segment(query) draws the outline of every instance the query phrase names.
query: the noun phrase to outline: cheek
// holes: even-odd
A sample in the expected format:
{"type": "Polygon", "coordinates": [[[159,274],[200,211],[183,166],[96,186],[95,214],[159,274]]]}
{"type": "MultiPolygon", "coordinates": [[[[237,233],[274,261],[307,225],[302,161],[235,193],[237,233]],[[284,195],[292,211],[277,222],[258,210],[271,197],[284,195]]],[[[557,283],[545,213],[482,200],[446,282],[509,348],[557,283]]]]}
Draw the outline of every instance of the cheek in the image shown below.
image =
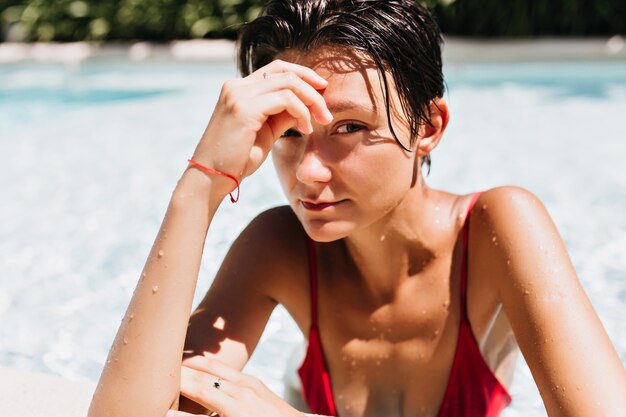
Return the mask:
{"type": "Polygon", "coordinates": [[[274,166],[280,181],[284,189],[286,190],[291,178],[295,178],[295,168],[297,161],[297,150],[287,144],[280,138],[274,145],[271,153],[274,166]]]}
{"type": "Polygon", "coordinates": [[[360,165],[358,169],[359,175],[355,183],[363,185],[365,196],[369,195],[371,200],[379,199],[388,200],[401,199],[411,186],[414,170],[414,160],[413,155],[408,157],[399,153],[395,150],[389,153],[382,153],[375,155],[362,155],[359,161],[360,165]]]}

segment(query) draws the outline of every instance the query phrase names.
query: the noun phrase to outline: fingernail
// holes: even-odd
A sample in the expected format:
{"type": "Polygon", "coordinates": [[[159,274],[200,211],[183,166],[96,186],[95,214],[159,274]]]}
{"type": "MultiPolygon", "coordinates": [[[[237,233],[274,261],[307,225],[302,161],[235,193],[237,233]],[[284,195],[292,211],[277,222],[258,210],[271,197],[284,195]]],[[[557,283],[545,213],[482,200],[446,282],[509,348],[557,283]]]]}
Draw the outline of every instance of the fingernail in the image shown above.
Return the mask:
{"type": "Polygon", "coordinates": [[[329,124],[334,118],[334,117],[330,111],[326,108],[324,113],[325,117],[329,124]]]}
{"type": "Polygon", "coordinates": [[[310,122],[308,123],[301,121],[302,122],[298,122],[297,127],[299,132],[303,134],[309,134],[313,132],[313,128],[311,123],[310,122]]]}

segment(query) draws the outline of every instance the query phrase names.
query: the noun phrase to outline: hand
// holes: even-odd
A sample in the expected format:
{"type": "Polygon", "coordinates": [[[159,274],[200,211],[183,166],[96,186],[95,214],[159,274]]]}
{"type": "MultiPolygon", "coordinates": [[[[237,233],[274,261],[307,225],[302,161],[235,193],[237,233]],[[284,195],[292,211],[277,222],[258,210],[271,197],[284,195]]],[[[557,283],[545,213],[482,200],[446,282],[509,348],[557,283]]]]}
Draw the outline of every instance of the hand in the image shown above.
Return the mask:
{"type": "MultiPolygon", "coordinates": [[[[229,81],[224,84],[211,119],[194,153],[193,159],[205,165],[233,175],[241,180],[255,172],[266,158],[274,142],[287,130],[294,127],[306,135],[313,131],[311,120],[312,115],[320,124],[327,124],[332,121],[332,117],[320,92],[327,86],[327,81],[310,68],[280,60],[276,60],[246,77],[229,81]]],[[[232,191],[233,185],[232,180],[216,178],[214,181],[224,185],[219,188],[226,192],[232,191]]]]}
{"type": "MultiPolygon", "coordinates": [[[[181,394],[215,413],[221,417],[255,417],[264,416],[287,417],[304,417],[304,414],[296,410],[275,394],[256,378],[242,373],[217,360],[204,357],[197,356],[190,359],[185,360],[181,374],[181,394]]],[[[208,417],[205,415],[195,415],[179,411],[170,410],[166,417],[208,417]]]]}

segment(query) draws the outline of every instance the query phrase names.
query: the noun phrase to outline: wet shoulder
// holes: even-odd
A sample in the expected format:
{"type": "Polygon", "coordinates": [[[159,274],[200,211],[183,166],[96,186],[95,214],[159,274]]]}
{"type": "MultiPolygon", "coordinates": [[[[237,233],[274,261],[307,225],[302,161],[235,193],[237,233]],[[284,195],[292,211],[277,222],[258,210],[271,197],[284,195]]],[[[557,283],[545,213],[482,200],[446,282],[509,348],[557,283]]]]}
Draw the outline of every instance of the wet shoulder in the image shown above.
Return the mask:
{"type": "Polygon", "coordinates": [[[285,285],[297,281],[300,276],[306,281],[308,270],[307,240],[305,232],[301,224],[289,206],[281,206],[267,210],[255,217],[242,233],[237,240],[246,247],[245,252],[255,259],[260,268],[264,269],[266,277],[265,281],[270,286],[274,297],[279,302],[286,297],[290,296],[289,292],[292,285],[285,285]]]}
{"type": "Polygon", "coordinates": [[[512,265],[521,263],[526,265],[528,261],[526,254],[530,248],[541,246],[543,240],[557,232],[550,216],[538,197],[531,192],[523,188],[514,186],[503,186],[484,191],[478,198],[470,216],[470,234],[469,238],[470,258],[474,261],[474,265],[482,265],[480,273],[489,275],[497,282],[501,280],[503,276],[508,276],[512,265]]]}
{"type": "Polygon", "coordinates": [[[273,261],[279,261],[286,265],[294,256],[302,253],[306,253],[306,235],[301,224],[289,206],[281,206],[266,210],[254,218],[242,233],[239,238],[252,245],[251,249],[273,261]]]}
{"type": "Polygon", "coordinates": [[[546,211],[538,197],[528,190],[517,186],[501,186],[484,191],[479,196],[472,211],[472,219],[486,226],[491,231],[503,231],[514,229],[521,223],[520,220],[530,218],[541,214],[546,211]]]}

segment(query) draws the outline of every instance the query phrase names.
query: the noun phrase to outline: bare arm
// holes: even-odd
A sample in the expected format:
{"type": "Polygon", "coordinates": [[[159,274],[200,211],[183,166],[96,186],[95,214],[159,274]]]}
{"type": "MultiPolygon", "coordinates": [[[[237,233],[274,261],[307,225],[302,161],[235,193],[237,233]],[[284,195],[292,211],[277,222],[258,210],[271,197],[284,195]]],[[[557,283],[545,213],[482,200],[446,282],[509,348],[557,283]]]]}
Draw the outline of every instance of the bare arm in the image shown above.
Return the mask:
{"type": "MultiPolygon", "coordinates": [[[[306,273],[306,259],[301,259],[306,250],[304,231],[289,207],[280,207],[266,211],[253,220],[232,245],[209,290],[190,318],[185,345],[185,356],[184,365],[198,368],[196,364],[202,364],[208,358],[217,360],[235,370],[241,370],[254,350],[271,313],[279,299],[293,298],[293,288],[298,288],[300,281],[306,285],[304,291],[308,291],[308,277],[306,273]],[[300,275],[306,279],[299,280],[300,275]]],[[[181,395],[180,410],[198,413],[206,413],[207,409],[181,395]]]]}
{"type": "MultiPolygon", "coordinates": [[[[204,243],[212,218],[225,195],[234,188],[230,179],[217,176],[209,176],[195,168],[185,171],[174,192],[163,222],[112,347],[89,410],[89,417],[119,417],[123,416],[144,417],[163,416],[172,405],[176,406],[180,392],[181,364],[185,335],[200,265],[204,243]]],[[[322,97],[316,90],[326,87],[326,81],[309,68],[279,61],[275,61],[245,78],[230,81],[224,85],[212,117],[194,153],[193,159],[206,166],[218,169],[242,179],[255,172],[266,158],[274,141],[286,130],[296,125],[303,131],[311,131],[311,115],[328,124],[331,118],[322,97]]]]}
{"type": "Polygon", "coordinates": [[[120,416],[124,415],[145,416],[163,415],[178,396],[180,384],[180,365],[187,323],[191,309],[206,234],[211,220],[218,206],[215,198],[208,205],[206,199],[197,198],[192,189],[203,190],[203,195],[210,195],[211,182],[196,170],[187,170],[183,176],[172,196],[167,212],[131,301],[113,344],[89,411],[89,416],[120,416]],[[142,398],[142,401],[129,401],[128,398],[142,398]]]}
{"type": "Polygon", "coordinates": [[[626,414],[626,381],[624,368],[595,311],[579,282],[564,245],[547,211],[535,196],[523,189],[504,187],[485,192],[477,203],[476,219],[473,237],[486,265],[482,270],[489,270],[494,283],[498,286],[503,305],[518,342],[539,389],[548,413],[551,417],[564,416],[621,416],[626,414]]]}

